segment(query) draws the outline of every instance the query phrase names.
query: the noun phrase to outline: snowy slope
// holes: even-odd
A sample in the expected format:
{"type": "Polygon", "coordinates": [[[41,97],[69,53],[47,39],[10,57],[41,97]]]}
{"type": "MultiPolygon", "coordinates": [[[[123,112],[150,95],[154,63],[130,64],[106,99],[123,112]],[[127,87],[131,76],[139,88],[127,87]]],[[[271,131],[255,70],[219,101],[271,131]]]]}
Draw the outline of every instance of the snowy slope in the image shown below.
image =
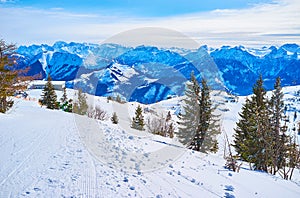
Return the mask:
{"type": "MultiPolygon", "coordinates": [[[[107,103],[105,98],[95,97],[89,97],[90,102],[100,106],[108,112],[116,111],[120,119],[120,125],[114,125],[109,121],[96,121],[85,117],[59,111],[42,108],[38,105],[36,100],[40,94],[40,90],[34,90],[29,92],[32,101],[26,101],[22,99],[16,99],[16,106],[7,114],[0,114],[0,147],[1,151],[0,174],[0,197],[284,197],[299,197],[300,191],[300,175],[297,169],[294,180],[299,182],[286,181],[280,178],[251,170],[244,164],[238,174],[223,168],[224,160],[218,155],[208,155],[184,149],[180,144],[173,140],[130,129],[129,122],[137,103],[127,103],[123,105],[114,103],[107,103]]],[[[157,110],[175,109],[178,99],[173,99],[153,105],[148,107],[157,110]]],[[[232,112],[225,115],[226,119],[236,119],[236,112],[232,112]]],[[[242,105],[240,103],[228,105],[229,110],[235,105],[242,105]]],[[[73,94],[72,90],[68,90],[69,96],[73,94]]],[[[231,124],[226,124],[229,130],[231,124]]]]}

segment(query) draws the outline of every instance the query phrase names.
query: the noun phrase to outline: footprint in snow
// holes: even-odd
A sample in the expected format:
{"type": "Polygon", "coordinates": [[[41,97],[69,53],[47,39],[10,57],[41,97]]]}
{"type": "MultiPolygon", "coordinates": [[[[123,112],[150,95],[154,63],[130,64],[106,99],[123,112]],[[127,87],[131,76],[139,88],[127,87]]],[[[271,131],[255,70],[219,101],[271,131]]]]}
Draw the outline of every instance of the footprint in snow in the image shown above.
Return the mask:
{"type": "Polygon", "coordinates": [[[33,190],[37,192],[42,190],[39,188],[34,188],[33,190]]]}
{"type": "Polygon", "coordinates": [[[235,198],[235,196],[233,194],[229,193],[229,192],[233,192],[234,191],[234,187],[231,185],[225,185],[225,189],[223,190],[228,191],[228,192],[225,192],[225,198],[235,198]]]}
{"type": "Polygon", "coordinates": [[[235,198],[235,196],[227,192],[226,192],[224,197],[227,198],[235,198]]]}
{"type": "Polygon", "coordinates": [[[223,190],[228,191],[229,191],[233,192],[234,191],[234,187],[231,185],[225,185],[225,189],[223,190]]]}

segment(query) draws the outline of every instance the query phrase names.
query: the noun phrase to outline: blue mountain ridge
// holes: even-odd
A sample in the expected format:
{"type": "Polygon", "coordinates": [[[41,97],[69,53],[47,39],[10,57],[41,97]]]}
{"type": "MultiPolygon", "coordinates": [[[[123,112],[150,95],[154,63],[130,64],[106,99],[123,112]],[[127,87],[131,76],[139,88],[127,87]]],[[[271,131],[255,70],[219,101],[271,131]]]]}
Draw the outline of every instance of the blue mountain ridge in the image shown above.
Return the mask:
{"type": "Polygon", "coordinates": [[[265,88],[268,90],[272,89],[276,78],[280,76],[284,86],[300,84],[300,46],[296,44],[286,44],[279,47],[272,46],[256,49],[239,46],[234,47],[224,46],[220,48],[214,49],[203,46],[198,49],[178,49],[174,48],[166,49],[150,46],[127,47],[115,44],[108,44],[68,43],[60,41],[55,43],[53,46],[43,45],[20,46],[16,51],[19,55],[17,68],[21,68],[30,67],[29,71],[27,75],[42,74],[40,78],[45,79],[49,73],[53,80],[65,80],[69,88],[81,88],[85,92],[99,96],[105,96],[118,94],[130,101],[138,101],[144,103],[153,103],[177,95],[183,95],[186,81],[190,78],[191,71],[195,73],[194,74],[199,81],[203,78],[207,79],[209,86],[213,89],[222,89],[238,95],[247,95],[252,93],[252,85],[261,73],[265,81],[265,88]]]}

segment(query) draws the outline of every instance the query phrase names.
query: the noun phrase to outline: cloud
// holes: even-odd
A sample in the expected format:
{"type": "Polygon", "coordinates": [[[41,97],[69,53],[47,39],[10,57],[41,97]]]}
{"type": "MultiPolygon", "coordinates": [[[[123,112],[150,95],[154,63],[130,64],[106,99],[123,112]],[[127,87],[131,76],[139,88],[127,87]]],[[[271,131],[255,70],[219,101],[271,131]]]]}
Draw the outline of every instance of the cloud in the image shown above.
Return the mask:
{"type": "MultiPolygon", "coordinates": [[[[0,38],[7,39],[11,42],[17,42],[17,44],[46,43],[52,43],[58,40],[82,42],[102,42],[116,34],[133,29],[149,27],[167,28],[184,34],[202,44],[207,44],[211,46],[230,45],[266,45],[281,44],[289,42],[297,43],[300,39],[299,33],[300,31],[300,12],[300,2],[296,0],[286,0],[282,1],[277,1],[270,4],[257,4],[250,8],[237,10],[233,9],[228,10],[217,10],[170,17],[146,18],[139,18],[126,15],[123,13],[113,13],[109,14],[105,13],[91,14],[67,12],[60,8],[55,8],[47,10],[42,10],[30,8],[0,8],[0,24],[2,24],[0,38]]],[[[175,35],[168,35],[177,39],[175,35]]],[[[144,37],[147,41],[149,35],[144,37]]],[[[132,35],[133,39],[138,37],[132,35]]]]}
{"type": "Polygon", "coordinates": [[[12,3],[16,1],[13,0],[0,0],[0,3],[12,3]]]}

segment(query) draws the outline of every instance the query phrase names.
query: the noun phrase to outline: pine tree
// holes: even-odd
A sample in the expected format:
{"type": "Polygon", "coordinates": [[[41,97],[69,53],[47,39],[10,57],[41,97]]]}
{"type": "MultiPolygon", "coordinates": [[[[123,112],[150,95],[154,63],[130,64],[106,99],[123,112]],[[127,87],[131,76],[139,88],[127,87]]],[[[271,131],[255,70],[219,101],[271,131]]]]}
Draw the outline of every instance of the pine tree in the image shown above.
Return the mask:
{"type": "Polygon", "coordinates": [[[254,168],[257,170],[262,170],[267,172],[269,164],[271,163],[272,149],[272,139],[270,125],[270,120],[268,108],[268,102],[265,89],[263,87],[263,83],[262,76],[260,76],[253,88],[253,94],[251,98],[247,99],[242,109],[242,113],[240,115],[241,119],[238,121],[235,135],[234,146],[237,152],[242,159],[249,162],[254,164],[254,168]]]}
{"type": "Polygon", "coordinates": [[[52,83],[52,80],[49,74],[47,78],[47,83],[45,85],[44,89],[43,89],[40,101],[41,104],[46,106],[49,109],[58,109],[59,107],[57,100],[57,96],[55,92],[54,87],[52,83]]]}
{"type": "Polygon", "coordinates": [[[87,97],[82,91],[82,89],[79,89],[78,91],[77,98],[77,102],[75,102],[73,108],[73,112],[78,114],[81,115],[86,115],[88,110],[87,97]]]}
{"type": "Polygon", "coordinates": [[[283,164],[282,161],[284,157],[286,151],[285,146],[287,142],[285,133],[287,128],[286,126],[282,126],[281,121],[283,120],[284,116],[284,108],[283,95],[281,87],[281,81],[279,76],[276,80],[269,105],[270,115],[271,138],[270,145],[271,143],[272,149],[272,174],[274,174],[275,175],[278,170],[282,168],[283,164]]]}
{"type": "Polygon", "coordinates": [[[63,94],[61,98],[60,99],[61,103],[64,103],[68,101],[68,99],[66,91],[66,87],[63,87],[63,94]]]}
{"type": "Polygon", "coordinates": [[[201,91],[199,104],[200,106],[200,122],[197,129],[199,134],[200,134],[200,138],[199,151],[204,152],[213,151],[211,152],[216,152],[218,148],[218,144],[216,138],[217,135],[220,134],[219,115],[214,115],[213,113],[217,106],[214,107],[210,98],[210,90],[205,79],[202,79],[201,84],[201,91]]]}
{"type": "Polygon", "coordinates": [[[72,112],[73,110],[73,100],[71,99],[68,100],[67,94],[66,91],[66,87],[64,87],[63,90],[63,94],[61,98],[60,99],[60,105],[59,103],[60,109],[61,109],[66,112],[72,112]]]}
{"type": "Polygon", "coordinates": [[[179,116],[179,130],[176,135],[183,144],[187,145],[188,149],[189,148],[197,151],[206,152],[210,151],[214,146],[216,149],[216,134],[220,133],[217,116],[213,116],[214,109],[210,97],[210,90],[207,84],[206,80],[202,79],[200,88],[198,82],[193,73],[191,75],[191,81],[186,84],[185,97],[183,107],[183,112],[179,116]]]}
{"type": "Polygon", "coordinates": [[[131,127],[138,130],[144,130],[144,125],[145,125],[144,121],[144,117],[142,111],[143,111],[141,106],[139,104],[135,111],[135,117],[132,118],[132,122],[131,127]]]}
{"type": "Polygon", "coordinates": [[[179,123],[178,131],[176,135],[180,142],[188,146],[192,144],[193,144],[194,138],[195,137],[197,128],[200,121],[199,114],[200,110],[199,101],[200,87],[196,78],[195,77],[193,71],[191,74],[191,79],[186,84],[185,94],[185,98],[183,100],[182,110],[178,116],[179,120],[178,125],[179,123]]]}
{"type": "Polygon", "coordinates": [[[241,158],[243,160],[248,162],[253,163],[254,150],[256,142],[256,127],[255,129],[256,123],[255,110],[253,102],[248,98],[247,98],[242,108],[242,112],[240,114],[239,112],[240,120],[236,123],[237,126],[235,130],[234,139],[234,145],[233,145],[236,151],[241,158]]]}
{"type": "Polygon", "coordinates": [[[13,106],[13,101],[10,97],[14,95],[15,91],[19,89],[24,89],[25,87],[24,86],[20,86],[19,80],[20,80],[18,76],[19,70],[15,70],[12,68],[15,63],[15,59],[13,58],[13,54],[16,48],[17,47],[13,44],[7,44],[4,40],[0,39],[0,113],[4,113],[13,106]]]}
{"type": "Polygon", "coordinates": [[[268,104],[269,102],[266,96],[266,91],[263,87],[263,80],[261,75],[254,86],[253,91],[252,101],[254,101],[256,109],[256,114],[257,128],[256,132],[258,137],[257,145],[257,149],[255,155],[254,165],[255,169],[260,170],[264,170],[262,171],[268,172],[268,166],[269,166],[271,162],[272,150],[272,132],[270,126],[270,117],[268,108],[268,104]]]}
{"type": "Polygon", "coordinates": [[[111,118],[112,123],[114,124],[118,124],[119,120],[117,115],[116,112],[114,112],[111,118]]]}

